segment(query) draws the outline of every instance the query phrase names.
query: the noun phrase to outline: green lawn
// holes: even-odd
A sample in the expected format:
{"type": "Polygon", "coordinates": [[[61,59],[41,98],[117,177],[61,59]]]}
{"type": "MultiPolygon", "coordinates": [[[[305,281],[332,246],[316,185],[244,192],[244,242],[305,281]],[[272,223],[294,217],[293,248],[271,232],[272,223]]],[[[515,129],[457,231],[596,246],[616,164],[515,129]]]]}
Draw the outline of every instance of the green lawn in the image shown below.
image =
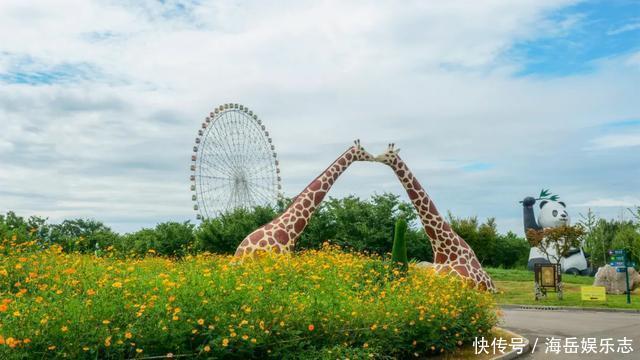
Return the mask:
{"type": "Polygon", "coordinates": [[[555,293],[548,293],[548,298],[539,301],[535,301],[534,296],[534,277],[533,272],[522,269],[508,269],[486,268],[487,272],[491,275],[498,289],[498,293],[494,296],[499,304],[536,305],[603,308],[640,309],[640,290],[633,291],[630,305],[626,304],[626,295],[607,295],[607,302],[582,301],[580,294],[580,287],[584,285],[592,285],[594,278],[585,276],[562,275],[565,288],[563,300],[558,300],[555,293]]]}

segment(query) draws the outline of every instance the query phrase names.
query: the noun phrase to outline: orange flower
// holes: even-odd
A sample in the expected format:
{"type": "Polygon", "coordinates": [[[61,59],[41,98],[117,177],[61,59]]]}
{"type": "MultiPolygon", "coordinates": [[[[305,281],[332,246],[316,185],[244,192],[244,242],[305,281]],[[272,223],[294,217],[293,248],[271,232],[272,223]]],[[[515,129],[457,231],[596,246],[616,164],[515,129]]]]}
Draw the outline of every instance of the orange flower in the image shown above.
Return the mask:
{"type": "Polygon", "coordinates": [[[308,326],[308,330],[310,331],[313,331],[315,328],[313,324],[311,324],[308,326]]]}
{"type": "Polygon", "coordinates": [[[8,306],[5,304],[0,304],[0,312],[4,312],[8,310],[8,306]]]}

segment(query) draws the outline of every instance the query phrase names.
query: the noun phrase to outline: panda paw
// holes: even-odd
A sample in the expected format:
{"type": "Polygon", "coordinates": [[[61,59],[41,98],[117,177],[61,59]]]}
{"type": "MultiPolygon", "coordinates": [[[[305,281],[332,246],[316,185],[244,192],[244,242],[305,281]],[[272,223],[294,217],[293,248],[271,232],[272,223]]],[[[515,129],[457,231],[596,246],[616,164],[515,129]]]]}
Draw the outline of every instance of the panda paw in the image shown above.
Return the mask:
{"type": "Polygon", "coordinates": [[[525,197],[522,202],[524,207],[529,207],[534,205],[536,201],[535,198],[531,197],[525,197]]]}

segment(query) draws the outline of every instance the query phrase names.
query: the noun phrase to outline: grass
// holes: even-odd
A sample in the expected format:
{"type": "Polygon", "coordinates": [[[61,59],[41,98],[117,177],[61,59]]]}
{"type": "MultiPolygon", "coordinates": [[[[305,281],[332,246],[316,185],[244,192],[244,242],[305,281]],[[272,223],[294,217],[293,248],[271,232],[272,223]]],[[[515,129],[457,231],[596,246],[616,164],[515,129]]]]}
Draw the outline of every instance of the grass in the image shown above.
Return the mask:
{"type": "Polygon", "coordinates": [[[632,294],[631,304],[626,304],[626,295],[613,295],[607,294],[607,298],[606,302],[587,301],[581,301],[581,286],[589,285],[593,284],[594,278],[587,276],[563,275],[564,289],[564,300],[558,300],[555,293],[549,292],[546,299],[536,301],[534,297],[534,273],[525,269],[508,269],[486,268],[487,272],[491,275],[498,289],[498,293],[495,295],[496,303],[501,304],[530,305],[545,306],[559,306],[593,308],[635,309],[640,310],[640,289],[636,289],[632,294]]]}

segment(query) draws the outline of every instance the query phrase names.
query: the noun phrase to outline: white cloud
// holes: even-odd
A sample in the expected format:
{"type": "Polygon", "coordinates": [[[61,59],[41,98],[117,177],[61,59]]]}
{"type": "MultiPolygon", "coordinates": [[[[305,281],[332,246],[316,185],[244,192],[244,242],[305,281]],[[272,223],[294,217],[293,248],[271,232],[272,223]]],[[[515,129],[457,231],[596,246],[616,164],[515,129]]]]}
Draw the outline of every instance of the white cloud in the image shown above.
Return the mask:
{"type": "Polygon", "coordinates": [[[597,149],[609,149],[620,148],[633,147],[640,146],[640,133],[629,133],[625,134],[613,134],[602,136],[593,140],[592,141],[592,148],[597,149]]]}
{"type": "Polygon", "coordinates": [[[603,208],[601,207],[631,207],[640,206],[640,198],[634,197],[625,197],[621,198],[599,198],[595,199],[579,204],[573,205],[576,207],[603,208]]]}
{"type": "MultiPolygon", "coordinates": [[[[546,184],[564,187],[564,193],[600,188],[602,179],[570,178],[570,170],[587,174],[608,166],[609,158],[585,159],[575,131],[607,121],[637,117],[639,112],[635,91],[640,76],[628,59],[611,58],[591,74],[558,78],[513,77],[513,71],[522,65],[501,55],[517,41],[561,34],[580,24],[580,15],[552,21],[546,15],[575,1],[432,1],[359,3],[339,1],[282,3],[277,7],[265,2],[207,2],[179,7],[178,2],[62,1],[46,2],[4,1],[0,3],[0,71],[46,71],[64,65],[69,72],[80,63],[95,71],[72,82],[41,85],[0,84],[0,211],[15,209],[25,214],[37,213],[55,218],[93,216],[106,220],[118,230],[129,230],[163,220],[193,218],[187,179],[192,142],[202,118],[217,104],[240,101],[261,115],[273,137],[281,161],[286,195],[294,195],[357,137],[373,152],[382,151],[388,142],[397,142],[405,159],[433,195],[442,211],[451,209],[461,216],[497,217],[512,224],[518,200],[546,184]],[[491,171],[467,173],[460,170],[460,164],[492,163],[491,171]],[[591,168],[572,169],[574,162],[591,168]]],[[[353,193],[363,196],[387,189],[403,193],[388,169],[374,164],[358,164],[337,183],[330,195],[353,193]]]]}
{"type": "Polygon", "coordinates": [[[640,22],[633,22],[624,25],[620,27],[614,29],[607,32],[607,35],[617,35],[623,33],[640,29],[640,22]]]}

